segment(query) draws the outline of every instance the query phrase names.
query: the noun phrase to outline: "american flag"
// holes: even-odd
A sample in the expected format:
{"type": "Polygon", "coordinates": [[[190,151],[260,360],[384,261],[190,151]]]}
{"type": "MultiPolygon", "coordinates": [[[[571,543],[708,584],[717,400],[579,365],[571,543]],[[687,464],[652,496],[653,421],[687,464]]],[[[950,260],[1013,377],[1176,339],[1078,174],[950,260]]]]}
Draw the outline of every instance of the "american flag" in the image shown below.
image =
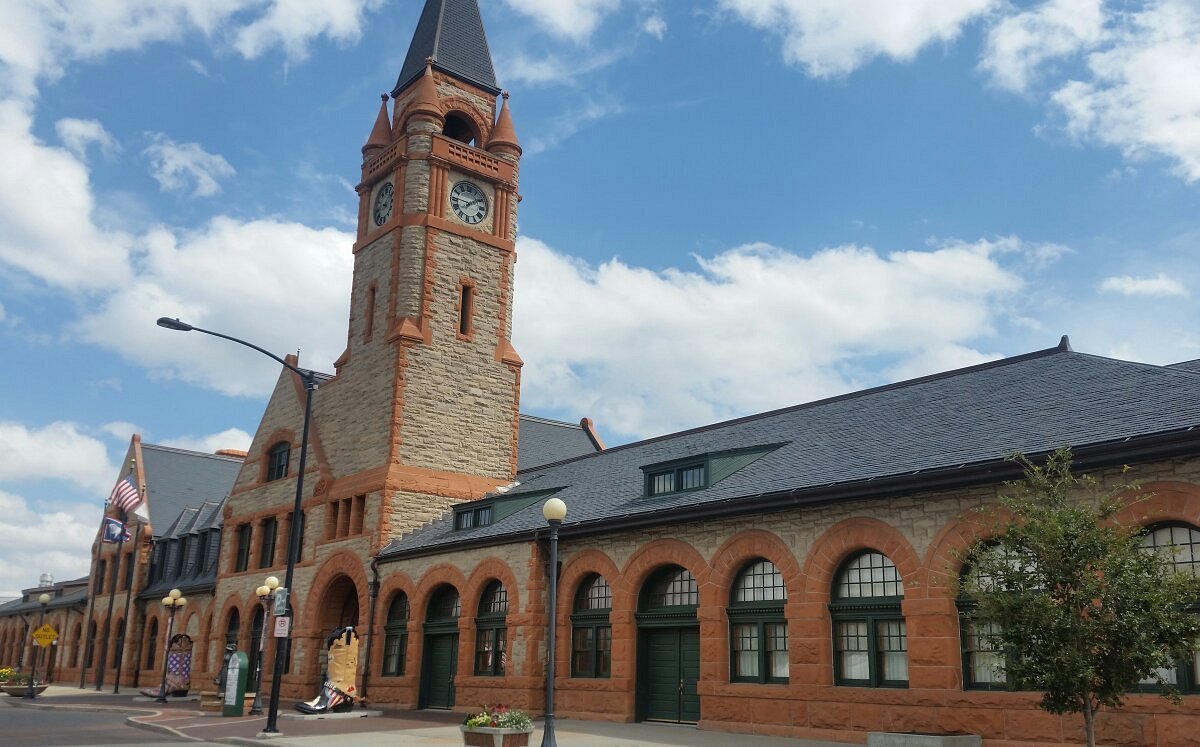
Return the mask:
{"type": "Polygon", "coordinates": [[[128,511],[137,506],[140,502],[138,491],[133,482],[131,475],[127,475],[116,483],[108,499],[108,503],[111,504],[124,511],[128,511]]]}

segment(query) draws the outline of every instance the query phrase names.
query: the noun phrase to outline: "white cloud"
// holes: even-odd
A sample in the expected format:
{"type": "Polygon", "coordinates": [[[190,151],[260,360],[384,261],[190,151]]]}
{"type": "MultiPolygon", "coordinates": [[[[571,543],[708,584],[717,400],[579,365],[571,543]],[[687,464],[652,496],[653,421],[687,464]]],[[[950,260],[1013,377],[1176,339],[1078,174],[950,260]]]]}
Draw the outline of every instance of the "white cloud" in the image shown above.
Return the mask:
{"type": "Polygon", "coordinates": [[[720,0],[719,6],[755,27],[783,37],[783,54],[788,62],[802,65],[813,77],[830,77],[844,75],[880,56],[901,60],[911,59],[926,45],[935,41],[949,41],[955,39],[964,25],[997,5],[999,0],[905,0],[860,0],[851,3],[844,0],[720,0]]]}
{"type": "Polygon", "coordinates": [[[0,153],[4,154],[5,165],[0,170],[0,240],[0,261],[53,285],[71,288],[98,288],[115,285],[131,273],[128,258],[133,238],[122,232],[102,229],[94,224],[95,203],[86,166],[65,149],[45,146],[31,133],[32,115],[28,103],[0,100],[0,153]]]}
{"type": "Polygon", "coordinates": [[[297,60],[306,58],[308,43],[315,37],[326,36],[340,43],[354,42],[359,38],[366,12],[378,9],[384,0],[275,0],[263,15],[237,32],[234,47],[247,58],[255,58],[277,45],[284,49],[289,59],[297,60]]]}
{"type": "Polygon", "coordinates": [[[142,153],[150,161],[151,173],[163,191],[184,191],[191,188],[193,197],[211,196],[220,192],[221,188],[218,180],[234,176],[237,172],[222,156],[206,152],[198,143],[177,143],[161,133],[149,133],[152,142],[142,153]]]}
{"type": "Polygon", "coordinates": [[[102,425],[100,429],[104,432],[123,442],[128,442],[134,434],[138,434],[143,433],[143,429],[135,424],[123,421],[116,421],[102,425]]]}
{"type": "Polygon", "coordinates": [[[102,513],[102,503],[47,503],[32,505],[21,496],[0,489],[0,514],[5,518],[0,523],[0,597],[19,595],[21,589],[34,585],[41,573],[50,572],[57,582],[82,577],[89,572],[91,544],[95,539],[102,513]]]}
{"type": "Polygon", "coordinates": [[[232,37],[235,49],[246,57],[257,57],[277,45],[292,59],[302,59],[307,53],[307,45],[322,35],[340,42],[358,39],[366,11],[380,7],[382,0],[209,0],[202,2],[165,2],[161,0],[123,0],[119,2],[9,2],[4,4],[5,22],[0,27],[0,97],[33,98],[39,79],[57,79],[74,62],[96,59],[114,52],[135,50],[154,42],[177,40],[195,32],[216,40],[232,37]]]}
{"type": "Polygon", "coordinates": [[[1068,133],[1081,140],[1090,140],[1120,148],[1126,158],[1135,161],[1161,155],[1174,162],[1174,171],[1188,182],[1200,181],[1200,8],[1191,0],[1159,0],[1142,11],[1121,16],[1122,25],[1112,33],[1113,44],[1086,57],[1091,80],[1070,80],[1052,95],[1052,101],[1065,114],[1068,133]]]}
{"type": "Polygon", "coordinates": [[[206,453],[214,453],[219,450],[228,449],[247,451],[251,443],[252,435],[238,428],[230,428],[222,432],[205,436],[186,436],[160,441],[161,445],[171,447],[206,453]]]}
{"type": "Polygon", "coordinates": [[[105,443],[83,432],[78,424],[67,422],[56,422],[41,428],[32,429],[23,424],[9,421],[0,421],[0,482],[9,482],[39,480],[51,477],[64,480],[96,493],[100,502],[107,497],[116,468],[109,460],[105,443]]]}
{"type": "Polygon", "coordinates": [[[88,147],[92,145],[98,146],[102,154],[108,157],[115,155],[120,149],[120,145],[112,135],[97,120],[87,120],[72,118],[64,118],[56,122],[55,128],[58,136],[65,146],[75,154],[80,160],[85,160],[88,147]]]}
{"type": "Polygon", "coordinates": [[[580,106],[562,113],[549,122],[549,130],[531,137],[526,147],[526,154],[533,155],[554,148],[591,123],[603,119],[620,114],[624,109],[619,103],[613,102],[587,101],[580,106]]]}
{"type": "Polygon", "coordinates": [[[176,234],[162,228],[148,234],[138,276],[126,282],[123,289],[70,328],[84,340],[118,352],[125,358],[165,376],[182,379],[229,394],[262,396],[272,390],[280,367],[262,355],[204,334],[167,331],[154,325],[159,316],[178,317],[196,325],[242,338],[283,356],[302,348],[301,363],[327,372],[343,350],[353,256],[345,249],[353,243],[353,234],[333,229],[320,229],[268,219],[245,222],[219,216],[195,232],[176,234]]]}
{"type": "Polygon", "coordinates": [[[667,23],[660,15],[655,15],[646,19],[643,23],[642,28],[644,32],[660,40],[664,38],[667,30],[667,23]]]}
{"type": "Polygon", "coordinates": [[[1099,285],[1100,290],[1128,296],[1188,296],[1187,288],[1180,281],[1163,273],[1150,277],[1116,276],[1105,278],[1099,285]]]}
{"type": "Polygon", "coordinates": [[[619,0],[505,0],[506,4],[515,10],[531,18],[541,27],[553,34],[577,41],[585,40],[597,27],[606,15],[616,10],[620,4],[619,0]]]}
{"type": "Polygon", "coordinates": [[[1001,87],[1018,92],[1024,92],[1038,68],[1048,60],[1073,54],[1098,43],[1104,35],[1105,14],[1103,8],[1104,0],[1049,0],[1034,8],[1003,18],[990,29],[981,65],[1001,87]]]}
{"type": "Polygon", "coordinates": [[[766,245],[742,246],[708,258],[697,258],[697,269],[651,272],[614,259],[596,267],[557,253],[537,240],[521,239],[515,294],[515,344],[527,363],[523,376],[523,405],[531,410],[560,409],[597,418],[605,427],[626,435],[645,436],[809,400],[877,383],[869,372],[882,360],[898,372],[929,373],[950,365],[979,362],[992,356],[969,349],[969,342],[989,334],[1002,312],[1001,300],[1021,288],[1022,281],[996,261],[1002,250],[993,242],[948,242],[934,249],[881,255],[869,247],[843,246],[804,256],[766,245]]]}

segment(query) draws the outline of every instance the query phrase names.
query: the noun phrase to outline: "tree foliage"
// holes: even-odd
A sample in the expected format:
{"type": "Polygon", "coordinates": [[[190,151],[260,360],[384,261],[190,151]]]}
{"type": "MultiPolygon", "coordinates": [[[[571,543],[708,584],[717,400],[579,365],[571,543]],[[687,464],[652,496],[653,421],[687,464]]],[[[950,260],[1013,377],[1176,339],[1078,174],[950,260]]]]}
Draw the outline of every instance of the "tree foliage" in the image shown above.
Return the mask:
{"type": "Polygon", "coordinates": [[[1061,448],[1040,465],[1024,457],[1014,457],[1025,469],[1025,478],[991,510],[996,526],[995,537],[975,543],[964,555],[968,572],[961,581],[960,596],[975,600],[966,615],[975,622],[999,625],[995,641],[1004,652],[1003,672],[1010,686],[1043,692],[1041,708],[1054,713],[1082,713],[1089,746],[1095,746],[1095,714],[1099,707],[1119,707],[1127,694],[1151,676],[1163,687],[1163,694],[1178,701],[1178,692],[1159,672],[1188,657],[1200,636],[1200,616],[1189,610],[1200,598],[1200,580],[1194,574],[1177,572],[1170,556],[1141,547],[1143,527],[1118,524],[1113,518],[1137,490],[1126,484],[1104,492],[1092,478],[1073,474],[1071,451],[1061,448]]]}

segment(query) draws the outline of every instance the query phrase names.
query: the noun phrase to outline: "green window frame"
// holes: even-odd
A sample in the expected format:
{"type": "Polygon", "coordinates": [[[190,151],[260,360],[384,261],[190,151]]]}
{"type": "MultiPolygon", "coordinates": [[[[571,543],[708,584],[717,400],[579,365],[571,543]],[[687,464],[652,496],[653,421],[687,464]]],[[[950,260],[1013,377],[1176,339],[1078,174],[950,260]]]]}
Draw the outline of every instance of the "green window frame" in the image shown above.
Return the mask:
{"type": "Polygon", "coordinates": [[[470,508],[460,509],[456,511],[454,519],[454,530],[464,530],[487,526],[493,523],[494,512],[492,504],[470,508]]]}
{"type": "Polygon", "coordinates": [[[497,579],[488,584],[482,595],[476,620],[475,674],[482,676],[504,676],[506,663],[506,617],[508,609],[507,591],[497,579]]]}
{"type": "Polygon", "coordinates": [[[904,688],[908,685],[907,630],[901,610],[903,583],[898,571],[890,559],[878,551],[868,550],[854,555],[842,565],[835,577],[829,608],[833,626],[834,673],[836,685],[845,686],[904,688]]]}
{"type": "MultiPolygon", "coordinates": [[[[1200,576],[1200,529],[1190,524],[1182,522],[1165,522],[1146,527],[1140,544],[1144,550],[1169,555],[1178,572],[1200,576]]],[[[1177,661],[1174,666],[1160,669],[1158,673],[1166,683],[1182,693],[1200,693],[1200,644],[1193,650],[1190,658],[1177,661]]],[[[1154,677],[1147,677],[1140,682],[1137,689],[1144,692],[1161,692],[1165,689],[1154,677]]],[[[1200,614],[1200,600],[1187,609],[1194,614],[1200,614]]]]}
{"type": "Polygon", "coordinates": [[[786,586],[782,575],[772,562],[761,558],[752,561],[745,566],[735,580],[727,613],[730,621],[730,678],[731,682],[768,683],[787,683],[789,679],[788,633],[784,612],[786,601],[786,586]]]}
{"type": "Polygon", "coordinates": [[[708,466],[706,462],[695,462],[664,469],[646,472],[646,495],[655,496],[704,489],[707,485],[708,466]]]}
{"type": "Polygon", "coordinates": [[[396,592],[389,605],[384,630],[384,640],[382,670],[382,676],[401,676],[405,675],[408,637],[409,602],[405,592],[396,592]]]}
{"type": "Polygon", "coordinates": [[[612,601],[611,589],[604,577],[598,574],[592,574],[581,583],[575,596],[572,615],[572,641],[571,676],[581,678],[609,678],[611,674],[612,636],[610,620],[612,601]]]}

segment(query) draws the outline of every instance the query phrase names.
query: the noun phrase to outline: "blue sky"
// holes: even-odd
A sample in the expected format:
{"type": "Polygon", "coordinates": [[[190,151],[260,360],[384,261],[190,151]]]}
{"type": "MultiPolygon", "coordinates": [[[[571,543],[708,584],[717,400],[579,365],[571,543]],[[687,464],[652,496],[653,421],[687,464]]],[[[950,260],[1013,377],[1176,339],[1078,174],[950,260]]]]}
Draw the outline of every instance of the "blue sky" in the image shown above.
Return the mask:
{"type": "MultiPolygon", "coordinates": [[[[1160,364],[1200,357],[1197,248],[1200,241],[1200,2],[932,0],[480,0],[491,50],[523,147],[514,339],[524,361],[522,410],[570,420],[591,416],[610,444],[1046,347],[1068,333],[1077,351],[1160,364]]],[[[0,433],[0,597],[32,584],[43,570],[65,579],[87,572],[87,551],[132,432],[149,442],[206,450],[246,447],[278,371],[265,358],[218,340],[160,330],[153,320],[165,314],[250,340],[327,372],[345,343],[357,166],[382,93],[393,86],[422,5],[418,0],[100,0],[72,3],[44,0],[7,6],[0,53],[0,359],[5,361],[0,433]]]]}

